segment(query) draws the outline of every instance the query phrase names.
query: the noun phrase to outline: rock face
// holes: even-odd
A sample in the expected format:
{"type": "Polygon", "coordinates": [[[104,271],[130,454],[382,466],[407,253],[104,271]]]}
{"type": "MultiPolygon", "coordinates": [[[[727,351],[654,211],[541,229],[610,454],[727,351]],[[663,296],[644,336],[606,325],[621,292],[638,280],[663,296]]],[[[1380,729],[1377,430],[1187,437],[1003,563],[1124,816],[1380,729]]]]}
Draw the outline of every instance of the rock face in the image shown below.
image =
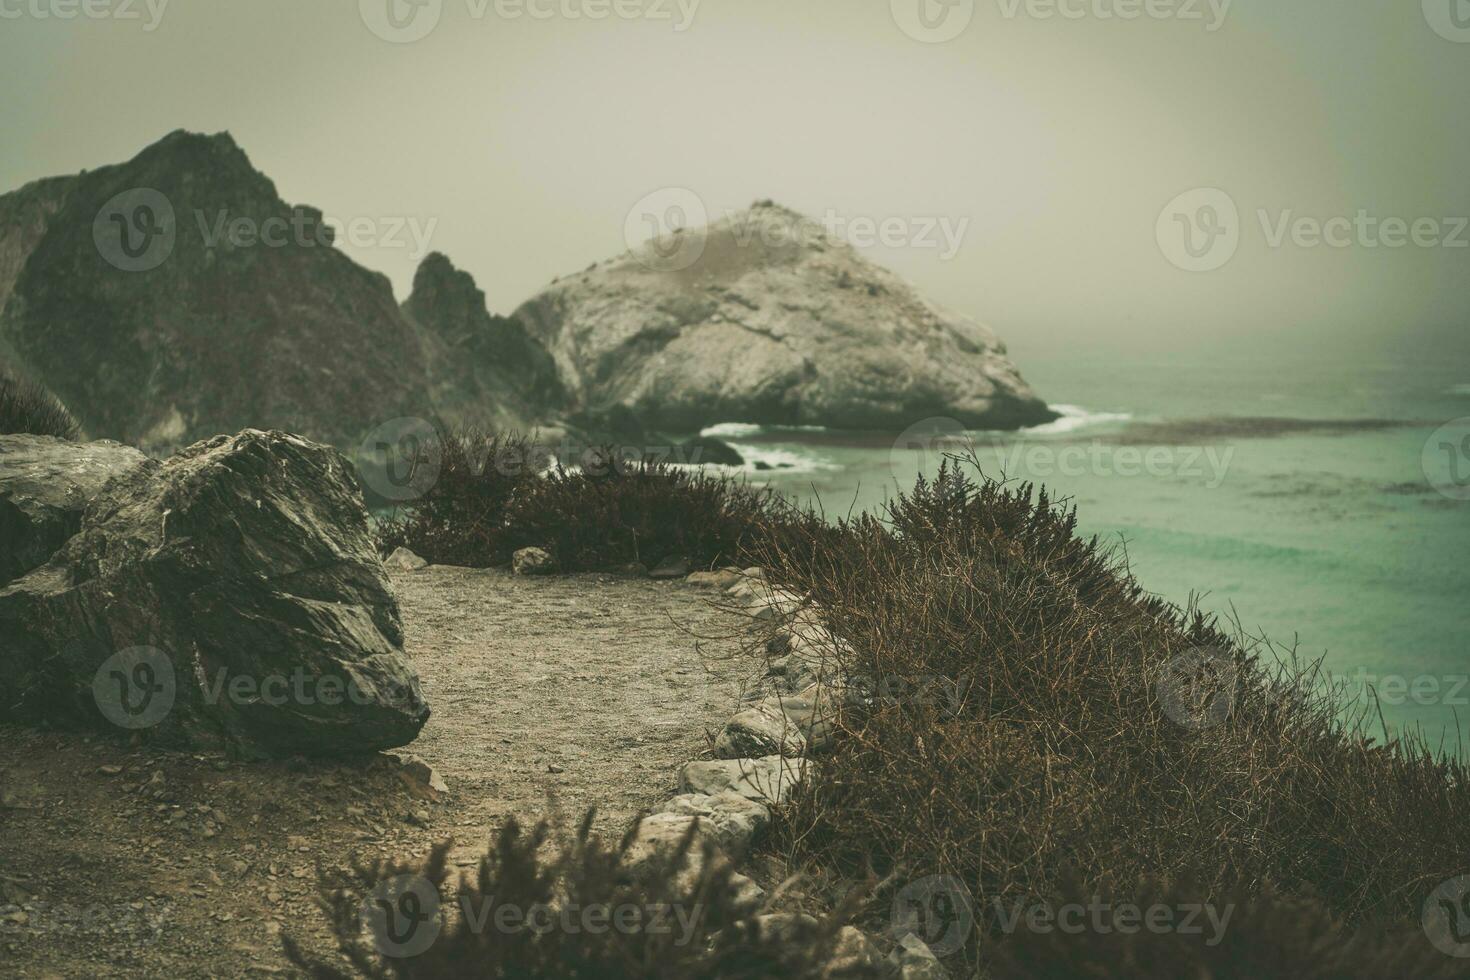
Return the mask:
{"type": "Polygon", "coordinates": [[[48,436],[0,435],[0,562],[0,587],[43,564],[81,528],[83,510],[109,479],[126,475],[144,464],[145,458],[139,451],[111,442],[76,444],[48,436]]]}
{"type": "Polygon", "coordinates": [[[667,237],[559,282],[522,306],[514,315],[550,350],[574,399],[593,412],[619,404],[634,409],[649,425],[688,431],[721,422],[900,429],[931,417],[949,417],[971,427],[1010,428],[1049,421],[1056,417],[1022,380],[998,339],[986,326],[928,303],[898,276],[862,259],[850,245],[813,232],[813,223],[782,207],[763,205],[685,234],[672,245],[667,237]]]}
{"type": "Polygon", "coordinates": [[[345,446],[381,420],[426,413],[424,356],[403,322],[387,279],[356,265],[333,246],[331,232],[315,209],[288,206],[227,134],[210,137],[177,131],[125,163],[19,190],[32,231],[16,237],[18,254],[0,265],[20,266],[0,317],[0,334],[22,373],[42,381],[76,413],[87,433],[161,451],[250,425],[291,429],[345,446]]]}
{"type": "Polygon", "coordinates": [[[49,562],[0,591],[0,718],[147,729],[163,741],[197,747],[223,747],[247,757],[338,754],[394,747],[411,741],[428,717],[415,672],[403,652],[399,611],[371,542],[361,494],[346,460],[335,451],[283,433],[251,430],[193,445],[162,463],[150,460],[105,485],[86,509],[80,530],[49,562]]]}
{"type": "Polygon", "coordinates": [[[288,205],[227,134],[208,136],[177,131],[123,164],[35,183],[0,197],[0,363],[48,387],[76,414],[89,437],[116,439],[159,454],[244,427],[279,428],[348,448],[382,423],[406,417],[434,420],[442,404],[446,420],[507,424],[555,405],[558,388],[549,356],[515,326],[489,317],[480,292],[441,257],[427,261],[406,317],[384,276],[360,267],[334,246],[332,229],[317,209],[288,205]]]}
{"type": "Polygon", "coordinates": [[[551,410],[565,404],[565,395],[554,361],[541,345],[529,337],[520,322],[489,313],[485,295],[468,273],[456,269],[447,257],[436,252],[427,257],[416,273],[412,294],[402,307],[403,313],[419,332],[432,387],[431,396],[439,416],[451,424],[466,423],[504,430],[528,431],[551,410]]]}

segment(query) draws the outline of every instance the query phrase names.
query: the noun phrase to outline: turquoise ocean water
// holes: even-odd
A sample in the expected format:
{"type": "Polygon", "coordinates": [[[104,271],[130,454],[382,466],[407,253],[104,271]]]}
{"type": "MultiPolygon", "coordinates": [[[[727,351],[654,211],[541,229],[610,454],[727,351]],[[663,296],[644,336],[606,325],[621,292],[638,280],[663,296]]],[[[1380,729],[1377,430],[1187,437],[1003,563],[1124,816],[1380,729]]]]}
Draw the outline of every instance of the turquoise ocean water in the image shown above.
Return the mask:
{"type": "MultiPolygon", "coordinates": [[[[1242,627],[1317,659],[1354,695],[1375,689],[1388,727],[1414,726],[1446,749],[1470,742],[1470,499],[1470,433],[1470,361],[1313,354],[1291,358],[1168,356],[1100,359],[1094,355],[1028,357],[1022,361],[1029,382],[1067,417],[1057,423],[1019,434],[967,433],[987,472],[1038,482],[1075,503],[1082,529],[1125,549],[1143,586],[1178,603],[1199,592],[1203,607],[1238,618],[1242,627]]],[[[754,459],[789,468],[751,473],[751,478],[805,500],[819,500],[829,514],[876,507],[939,463],[946,442],[917,432],[901,438],[809,430],[770,430],[735,424],[712,428],[754,459]]]]}

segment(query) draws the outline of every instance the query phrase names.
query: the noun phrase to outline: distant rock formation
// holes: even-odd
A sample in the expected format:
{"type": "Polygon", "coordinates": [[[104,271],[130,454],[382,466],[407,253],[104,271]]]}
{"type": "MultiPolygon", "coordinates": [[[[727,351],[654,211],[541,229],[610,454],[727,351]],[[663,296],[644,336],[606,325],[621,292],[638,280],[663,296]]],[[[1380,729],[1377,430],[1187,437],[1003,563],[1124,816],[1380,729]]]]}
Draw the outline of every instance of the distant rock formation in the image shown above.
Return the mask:
{"type": "Polygon", "coordinates": [[[720,422],[817,425],[848,428],[904,428],[928,417],[950,417],[972,427],[1011,428],[1050,421],[1057,416],[1029,389],[990,328],[931,304],[896,275],[861,258],[850,245],[813,232],[814,223],[787,209],[765,203],[701,229],[684,232],[682,241],[659,240],[560,281],[519,308],[514,316],[553,354],[572,397],[586,411],[601,411],[618,404],[632,409],[650,426],[689,431],[720,422]]]}
{"type": "Polygon", "coordinates": [[[379,420],[428,412],[424,356],[403,321],[387,278],[355,264],[335,248],[319,211],[288,206],[228,135],[204,136],[177,131],[126,163],[29,186],[0,200],[0,215],[17,224],[0,230],[1,351],[17,359],[20,370],[49,386],[78,417],[87,433],[159,451],[248,426],[280,427],[346,445],[379,420]],[[246,230],[243,236],[229,233],[234,222],[246,230]],[[274,229],[271,244],[259,237],[274,229]]]}
{"type": "Polygon", "coordinates": [[[468,423],[504,430],[527,431],[544,418],[548,411],[565,404],[566,395],[552,358],[540,344],[530,338],[519,322],[489,313],[485,296],[468,273],[457,269],[446,256],[434,252],[423,261],[415,276],[413,291],[401,310],[419,332],[431,383],[430,396],[440,417],[451,424],[468,423]]]}
{"type": "Polygon", "coordinates": [[[823,235],[789,234],[813,226],[792,212],[767,204],[684,235],[679,248],[698,242],[697,262],[669,270],[665,242],[657,242],[556,284],[507,318],[492,314],[474,280],[437,252],[421,263],[410,298],[400,308],[385,277],[357,265],[334,246],[332,230],[317,209],[288,205],[227,134],[207,136],[179,131],[125,163],[34,183],[0,197],[0,365],[50,390],[77,418],[86,437],[118,440],[157,454],[248,427],[283,429],[348,449],[384,423],[407,418],[493,428],[607,435],[596,420],[632,417],[646,430],[688,431],[721,421],[900,429],[928,417],[949,417],[974,426],[1015,427],[1055,417],[1021,379],[995,335],[974,321],[937,309],[896,276],[861,259],[851,247],[823,235]]]}
{"type": "Polygon", "coordinates": [[[315,208],[289,206],[228,135],[203,136],[180,131],[170,135],[126,163],[31,184],[0,198],[0,362],[49,387],[78,417],[88,437],[117,439],[159,453],[244,427],[280,428],[347,448],[383,421],[411,417],[522,427],[560,408],[560,391],[549,356],[516,325],[490,315],[474,282],[438,255],[425,262],[404,315],[385,276],[360,267],[334,246],[332,231],[315,208]]]}
{"type": "Polygon", "coordinates": [[[162,462],[51,439],[23,465],[35,479],[54,469],[81,474],[74,483],[88,499],[77,532],[44,564],[0,589],[0,720],[73,724],[145,732],[161,741],[199,748],[223,748],[246,757],[345,754],[395,747],[412,741],[429,716],[414,668],[403,651],[399,608],[372,542],[361,495],[347,459],[333,450],[284,433],[249,430],[196,444],[162,462]],[[97,489],[91,473],[109,467],[119,474],[97,489]]]}

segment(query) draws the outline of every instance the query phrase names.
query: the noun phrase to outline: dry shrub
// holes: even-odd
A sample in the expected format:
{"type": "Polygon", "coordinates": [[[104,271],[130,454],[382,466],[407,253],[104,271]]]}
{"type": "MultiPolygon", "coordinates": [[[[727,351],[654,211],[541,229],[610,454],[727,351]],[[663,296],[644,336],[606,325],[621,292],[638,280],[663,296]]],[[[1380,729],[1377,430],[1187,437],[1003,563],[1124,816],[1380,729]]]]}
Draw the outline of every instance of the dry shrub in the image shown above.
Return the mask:
{"type": "Polygon", "coordinates": [[[1377,916],[1408,923],[1437,884],[1470,869],[1462,827],[1470,796],[1464,764],[1411,740],[1375,746],[1306,672],[1263,663],[1260,649],[1224,633],[1199,612],[1178,609],[1144,593],[1118,559],[1076,533],[1075,515],[1029,487],[972,480],[952,463],[876,516],[841,522],[836,535],[770,544],[763,560],[775,578],[810,595],[829,615],[843,671],[880,695],[856,699],[841,714],[837,747],[779,820],[777,844],[793,862],[815,862],[826,874],[893,875],[897,886],[933,875],[955,875],[970,892],[979,921],[960,957],[971,971],[981,966],[986,934],[996,932],[995,903],[1052,893],[1073,869],[1094,889],[1127,891],[1150,877],[1196,881],[1209,892],[1277,886],[1289,893],[1321,895],[1327,911],[1353,922],[1377,916]]]}
{"type": "Polygon", "coordinates": [[[33,381],[19,377],[0,366],[0,434],[22,434],[45,435],[67,440],[74,440],[80,437],[80,425],[65,407],[50,391],[33,381]]]}
{"type": "Polygon", "coordinates": [[[489,567],[506,563],[520,543],[507,524],[507,510],[517,494],[534,484],[546,463],[546,454],[525,437],[466,427],[417,446],[409,463],[412,472],[435,473],[421,497],[378,522],[378,545],[385,555],[403,545],[432,563],[468,567],[489,567]]]}
{"type": "Polygon", "coordinates": [[[1419,927],[1373,923],[1352,929],[1333,916],[1319,900],[1288,897],[1269,888],[1256,897],[1242,892],[1207,898],[1187,884],[1166,887],[1154,884],[1103,902],[1074,881],[1056,899],[1075,907],[1100,907],[1103,912],[1088,912],[1102,926],[1064,932],[1053,926],[1036,929],[1022,927],[998,942],[990,976],[995,980],[1130,980],[1141,977],[1185,977],[1206,980],[1384,980],[1390,978],[1449,980],[1470,975],[1470,964],[1452,959],[1430,945],[1419,927]],[[1152,909],[1164,910],[1156,921],[1161,925],[1167,912],[1177,928],[1150,928],[1140,925],[1140,916],[1152,909]],[[1214,915],[1213,922],[1199,910],[1207,905],[1214,915]]]}
{"type": "MultiPolygon", "coordinates": [[[[631,872],[628,854],[634,829],[611,847],[590,834],[593,816],[589,811],[574,835],[552,843],[550,825],[544,820],[527,834],[510,819],[474,873],[461,876],[455,897],[448,897],[447,841],[419,862],[388,862],[356,868],[349,880],[325,884],[323,894],[346,965],[316,960],[289,938],[284,942],[291,961],[318,980],[363,976],[377,978],[523,980],[767,980],[774,977],[816,980],[833,953],[842,924],[842,912],[780,932],[758,928],[754,910],[734,904],[729,862],[706,859],[697,875],[686,868],[693,840],[688,836],[663,860],[631,872]],[[412,894],[415,904],[401,906],[421,917],[422,936],[401,921],[389,932],[385,918],[363,915],[364,903],[381,899],[392,904],[412,894]]],[[[856,980],[877,975],[861,968],[839,976],[856,980]]]]}
{"type": "Polygon", "coordinates": [[[603,569],[636,561],[652,566],[668,558],[689,559],[696,566],[710,567],[741,563],[755,546],[791,522],[800,523],[804,518],[780,496],[742,483],[687,468],[642,461],[601,461],[575,471],[554,471],[513,501],[507,520],[524,542],[547,548],[567,571],[603,569]]]}
{"type": "Polygon", "coordinates": [[[619,457],[609,449],[590,453],[582,467],[545,469],[544,454],[524,438],[464,429],[442,439],[422,465],[438,466],[438,477],[420,499],[380,524],[379,545],[385,554],[402,544],[432,563],[484,568],[506,564],[518,548],[534,546],[549,550],[565,572],[604,570],[637,561],[652,566],[667,558],[688,559],[698,567],[742,562],[757,543],[818,521],[773,493],[689,468],[619,457]]]}

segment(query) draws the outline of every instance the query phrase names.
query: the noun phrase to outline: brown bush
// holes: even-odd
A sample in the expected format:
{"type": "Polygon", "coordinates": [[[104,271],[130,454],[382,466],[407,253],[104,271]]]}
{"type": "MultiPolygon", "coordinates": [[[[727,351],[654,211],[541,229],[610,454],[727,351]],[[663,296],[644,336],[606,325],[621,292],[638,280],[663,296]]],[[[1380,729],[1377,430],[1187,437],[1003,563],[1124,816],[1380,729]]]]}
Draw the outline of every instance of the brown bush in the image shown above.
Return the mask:
{"type": "Polygon", "coordinates": [[[897,885],[933,875],[955,876],[970,891],[979,920],[962,953],[968,969],[981,967],[985,935],[996,933],[995,902],[1052,893],[1072,868],[1094,889],[1128,891],[1149,877],[1198,881],[1206,891],[1257,890],[1270,883],[1289,893],[1320,895],[1327,911],[1352,923],[1377,916],[1401,923],[1416,921],[1426,895],[1442,881],[1470,869],[1460,821],[1470,801],[1465,765],[1411,740],[1375,746],[1303,668],[1263,662],[1264,649],[1225,633],[1199,612],[1175,608],[1145,593],[1115,556],[1076,535],[1075,515],[1029,487],[973,481],[948,463],[938,478],[901,497],[884,514],[840,522],[837,534],[796,547],[774,541],[763,558],[772,576],[813,597],[844,644],[833,651],[844,673],[883,695],[851,699],[840,716],[838,745],[779,820],[777,844],[795,863],[812,862],[826,874],[894,874],[897,885]]]}
{"type": "Polygon", "coordinates": [[[432,563],[477,567],[504,566],[518,548],[534,546],[548,550],[565,572],[603,570],[638,561],[651,566],[667,558],[683,558],[703,567],[742,562],[761,541],[790,535],[786,528],[814,527],[818,520],[768,491],[689,468],[615,456],[610,448],[589,454],[583,467],[546,469],[545,456],[524,438],[464,429],[441,439],[424,465],[438,466],[438,477],[419,500],[379,524],[379,546],[385,554],[402,544],[432,563]]]}
{"type": "MultiPolygon", "coordinates": [[[[448,897],[447,842],[435,848],[426,860],[359,866],[348,880],[325,884],[323,900],[331,915],[345,964],[317,961],[289,938],[284,942],[291,961],[319,980],[350,977],[487,980],[767,980],[775,977],[816,980],[834,952],[843,917],[841,912],[783,933],[759,928],[753,910],[735,905],[728,862],[705,859],[697,876],[686,872],[693,840],[688,837],[662,861],[634,872],[627,857],[634,829],[611,847],[590,834],[593,815],[589,812],[574,835],[549,847],[550,826],[544,821],[527,834],[509,820],[473,875],[462,875],[453,901],[448,897]],[[393,922],[374,912],[380,902],[413,914],[418,923],[393,922]],[[663,908],[671,917],[659,922],[663,908]],[[597,909],[594,920],[582,915],[597,909]]],[[[843,972],[840,977],[858,980],[877,975],[866,968],[843,972]]]]}
{"type": "Polygon", "coordinates": [[[1088,928],[1063,930],[1049,923],[1036,930],[1023,925],[997,944],[992,980],[1130,980],[1141,977],[1185,977],[1206,980],[1383,980],[1389,978],[1448,980],[1470,976],[1470,964],[1448,957],[1428,943],[1419,927],[1374,923],[1355,929],[1347,927],[1315,899],[1286,897],[1271,889],[1255,897],[1242,892],[1209,897],[1187,885],[1150,885],[1131,893],[1102,900],[1074,881],[1057,896],[1055,908],[1087,908],[1088,928]],[[1156,913],[1153,928],[1143,924],[1143,916],[1156,913]],[[1213,919],[1198,910],[1208,907],[1213,919]]]}
{"type": "Polygon", "coordinates": [[[520,541],[507,524],[507,510],[517,495],[533,485],[548,462],[546,455],[528,438],[467,427],[418,445],[409,464],[411,471],[433,473],[422,496],[377,523],[378,546],[385,555],[400,546],[407,547],[434,564],[489,567],[507,563],[520,541]]]}
{"type": "Polygon", "coordinates": [[[80,434],[80,426],[74,417],[52,393],[37,383],[19,377],[0,366],[0,434],[28,434],[53,436],[65,440],[76,440],[80,434]]]}

